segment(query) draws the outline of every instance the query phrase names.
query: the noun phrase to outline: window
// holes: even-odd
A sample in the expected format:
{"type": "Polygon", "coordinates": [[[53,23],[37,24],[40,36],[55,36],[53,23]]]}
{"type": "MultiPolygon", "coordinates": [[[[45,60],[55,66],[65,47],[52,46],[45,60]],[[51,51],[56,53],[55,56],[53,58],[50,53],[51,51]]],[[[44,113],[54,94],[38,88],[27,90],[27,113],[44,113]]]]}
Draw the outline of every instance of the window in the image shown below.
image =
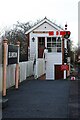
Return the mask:
{"type": "Polygon", "coordinates": [[[38,39],[38,43],[41,48],[41,46],[44,47],[45,45],[45,37],[39,37],[38,39]]]}
{"type": "Polygon", "coordinates": [[[47,44],[48,52],[61,52],[61,38],[59,36],[58,38],[54,37],[47,37],[47,44]]]}

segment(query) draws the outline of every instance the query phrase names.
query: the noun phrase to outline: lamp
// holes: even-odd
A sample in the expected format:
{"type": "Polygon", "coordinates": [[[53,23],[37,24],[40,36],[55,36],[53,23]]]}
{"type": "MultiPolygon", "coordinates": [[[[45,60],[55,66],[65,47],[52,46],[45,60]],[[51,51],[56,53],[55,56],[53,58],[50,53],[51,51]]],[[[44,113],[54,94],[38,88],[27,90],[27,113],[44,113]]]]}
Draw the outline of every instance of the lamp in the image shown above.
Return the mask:
{"type": "Polygon", "coordinates": [[[35,40],[34,36],[32,39],[33,43],[35,40]]]}

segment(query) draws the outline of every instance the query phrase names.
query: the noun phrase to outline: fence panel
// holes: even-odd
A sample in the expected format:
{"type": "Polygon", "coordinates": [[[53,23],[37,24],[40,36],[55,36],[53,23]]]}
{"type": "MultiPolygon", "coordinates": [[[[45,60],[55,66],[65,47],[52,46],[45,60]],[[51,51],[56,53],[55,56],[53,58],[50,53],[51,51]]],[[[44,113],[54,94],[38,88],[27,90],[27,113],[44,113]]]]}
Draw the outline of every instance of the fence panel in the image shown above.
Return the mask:
{"type": "MultiPolygon", "coordinates": [[[[32,61],[28,61],[26,62],[20,62],[19,64],[20,68],[20,72],[19,70],[20,74],[19,76],[20,82],[21,82],[25,80],[27,76],[28,77],[32,75],[33,75],[33,62],[32,61]]],[[[8,88],[15,85],[15,72],[16,64],[11,64],[13,65],[8,65],[7,68],[7,77],[6,84],[6,88],[8,88]]],[[[2,91],[2,82],[3,78],[2,74],[3,70],[2,71],[3,68],[1,64],[0,65],[0,82],[1,80],[0,85],[0,91],[2,91]]]]}
{"type": "Polygon", "coordinates": [[[21,82],[26,79],[26,70],[27,62],[21,62],[19,63],[20,69],[20,82],[21,82]]]}
{"type": "Polygon", "coordinates": [[[26,71],[26,77],[28,77],[32,75],[33,75],[33,61],[29,61],[27,62],[26,71]]]}
{"type": "Polygon", "coordinates": [[[8,88],[14,85],[15,85],[15,70],[16,64],[12,64],[14,65],[8,65],[7,68],[7,76],[6,87],[8,88]]]}

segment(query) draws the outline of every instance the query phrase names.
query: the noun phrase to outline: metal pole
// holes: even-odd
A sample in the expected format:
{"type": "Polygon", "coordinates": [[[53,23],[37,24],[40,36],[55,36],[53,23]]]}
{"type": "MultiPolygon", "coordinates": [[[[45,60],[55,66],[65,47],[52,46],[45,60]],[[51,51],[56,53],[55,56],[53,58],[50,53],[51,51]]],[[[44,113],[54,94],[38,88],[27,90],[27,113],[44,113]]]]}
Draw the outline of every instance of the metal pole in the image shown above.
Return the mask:
{"type": "Polygon", "coordinates": [[[64,38],[62,38],[62,64],[64,64],[64,38]]]}

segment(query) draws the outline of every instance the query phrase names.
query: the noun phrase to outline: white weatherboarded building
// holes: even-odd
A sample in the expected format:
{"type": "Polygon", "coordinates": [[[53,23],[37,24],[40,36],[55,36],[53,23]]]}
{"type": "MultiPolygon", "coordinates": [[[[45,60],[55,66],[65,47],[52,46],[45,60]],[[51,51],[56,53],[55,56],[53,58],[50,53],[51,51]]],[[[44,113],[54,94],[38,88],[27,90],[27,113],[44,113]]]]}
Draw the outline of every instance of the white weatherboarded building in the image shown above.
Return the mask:
{"type": "Polygon", "coordinates": [[[63,44],[62,41],[62,37],[59,32],[64,30],[57,25],[53,23],[49,20],[46,18],[45,18],[36,25],[30,29],[25,33],[28,38],[28,44],[29,42],[28,46],[29,58],[30,60],[34,60],[35,57],[36,59],[36,64],[34,70],[34,72],[37,78],[44,74],[46,74],[46,79],[50,80],[53,79],[51,80],[58,79],[65,79],[66,77],[66,73],[68,72],[64,71],[61,71],[61,66],[63,62],[63,61],[62,57],[63,58],[62,54],[65,46],[66,49],[67,47],[67,40],[64,40],[64,45],[61,44],[63,44]],[[48,51],[47,56],[46,66],[45,68],[45,64],[43,56],[44,48],[47,47],[48,51]]]}

